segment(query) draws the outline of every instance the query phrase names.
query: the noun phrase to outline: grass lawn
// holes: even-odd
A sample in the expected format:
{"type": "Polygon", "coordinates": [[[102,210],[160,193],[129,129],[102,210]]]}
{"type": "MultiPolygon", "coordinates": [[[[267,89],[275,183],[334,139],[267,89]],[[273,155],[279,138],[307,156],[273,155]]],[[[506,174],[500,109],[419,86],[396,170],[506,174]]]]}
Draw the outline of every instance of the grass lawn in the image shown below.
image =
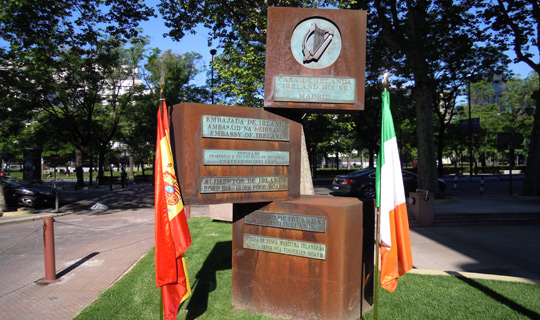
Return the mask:
{"type": "MultiPolygon", "coordinates": [[[[381,289],[379,303],[379,319],[540,319],[540,285],[460,278],[452,276],[432,276],[408,274],[400,278],[397,290],[393,294],[381,289]]],[[[191,218],[189,222],[193,243],[186,253],[186,257],[192,290],[192,295],[181,306],[177,319],[271,319],[266,317],[243,312],[233,311],[231,307],[231,271],[232,225],[228,223],[215,222],[207,218],[191,218]]],[[[80,313],[75,319],[159,319],[159,289],[155,287],[154,252],[152,249],[132,270],[113,286],[101,294],[98,299],[80,313]]],[[[373,319],[372,311],[363,318],[373,319]]]]}

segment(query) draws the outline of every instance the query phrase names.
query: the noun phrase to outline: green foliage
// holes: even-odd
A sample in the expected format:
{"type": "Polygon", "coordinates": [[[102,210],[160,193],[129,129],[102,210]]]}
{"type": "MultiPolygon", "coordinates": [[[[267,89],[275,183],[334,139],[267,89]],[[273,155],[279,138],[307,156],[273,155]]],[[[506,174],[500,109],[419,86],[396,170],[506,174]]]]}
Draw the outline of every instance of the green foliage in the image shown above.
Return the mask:
{"type": "MultiPolygon", "coordinates": [[[[497,102],[494,87],[490,82],[484,81],[472,83],[470,96],[471,102],[471,118],[480,118],[481,130],[473,130],[472,135],[473,152],[484,168],[489,158],[495,163],[504,158],[504,151],[497,148],[497,133],[521,133],[524,137],[528,136],[532,126],[533,118],[534,102],[531,97],[536,77],[529,77],[525,79],[515,78],[500,84],[504,88],[497,102]]],[[[457,162],[460,157],[457,153],[461,150],[466,150],[465,154],[469,155],[469,135],[468,128],[459,128],[459,121],[468,121],[469,115],[469,105],[458,106],[454,126],[449,129],[449,138],[447,142],[447,154],[457,162]]],[[[515,149],[525,148],[526,140],[523,145],[515,149]]]]}
{"type": "Polygon", "coordinates": [[[231,105],[235,105],[251,107],[262,107],[262,100],[264,95],[263,86],[264,86],[265,46],[258,44],[231,42],[225,45],[223,53],[217,56],[213,63],[214,69],[218,75],[214,85],[216,91],[224,94],[225,101],[222,102],[231,105]]]}
{"type": "MultiPolygon", "coordinates": [[[[540,44],[538,40],[538,32],[540,25],[539,5],[537,0],[503,0],[495,2],[482,0],[477,0],[476,3],[480,10],[478,12],[483,19],[485,28],[484,32],[491,34],[493,39],[503,46],[513,50],[516,56],[514,62],[525,62],[537,75],[540,74],[540,62],[534,60],[538,52],[540,44]]],[[[523,185],[523,194],[528,195],[536,196],[540,195],[540,81],[536,81],[535,90],[532,97],[535,101],[535,109],[534,120],[530,136],[530,142],[528,150],[527,168],[525,174],[525,179],[523,185]]]]}
{"type": "MultiPolygon", "coordinates": [[[[29,112],[46,112],[48,116],[39,116],[56,128],[63,142],[68,142],[75,148],[77,157],[76,162],[78,167],[82,167],[82,155],[86,148],[94,148],[95,140],[100,148],[114,136],[120,119],[129,104],[129,98],[120,97],[119,82],[127,79],[126,73],[133,73],[133,69],[122,70],[123,64],[133,65],[127,59],[137,56],[139,52],[124,48],[126,42],[139,34],[137,27],[140,21],[147,20],[154,12],[142,2],[121,0],[70,1],[66,2],[21,0],[5,2],[0,17],[0,37],[8,44],[0,48],[0,92],[12,92],[10,98],[29,112]]],[[[139,48],[132,40],[130,48],[139,48]]],[[[82,169],[79,173],[82,185],[82,169]]]]}
{"type": "MultiPolygon", "coordinates": [[[[399,285],[394,293],[390,293],[384,290],[380,290],[379,318],[384,319],[530,319],[539,317],[538,311],[540,306],[539,285],[488,280],[471,279],[449,276],[427,276],[411,274],[407,274],[399,279],[399,285]]],[[[373,312],[371,312],[363,319],[373,319],[373,312]]]]}
{"type": "Polygon", "coordinates": [[[146,78],[147,84],[155,94],[155,97],[160,98],[160,84],[164,85],[163,97],[170,106],[182,102],[207,102],[209,95],[208,89],[202,88],[197,88],[190,83],[199,73],[205,70],[201,67],[202,61],[202,56],[197,53],[190,52],[183,54],[176,54],[168,50],[164,52],[156,48],[151,53],[145,66],[146,78]]]}
{"type": "Polygon", "coordinates": [[[217,0],[205,1],[203,5],[197,0],[188,0],[174,1],[162,0],[159,6],[167,27],[170,28],[169,34],[173,39],[180,40],[187,32],[192,32],[197,25],[203,25],[211,30],[209,46],[216,40],[219,48],[223,49],[213,62],[216,73],[215,91],[220,93],[224,103],[235,105],[258,107],[262,106],[264,75],[267,14],[269,6],[310,7],[315,7],[333,3],[333,1],[297,0],[264,1],[242,2],[225,2],[217,0]]]}

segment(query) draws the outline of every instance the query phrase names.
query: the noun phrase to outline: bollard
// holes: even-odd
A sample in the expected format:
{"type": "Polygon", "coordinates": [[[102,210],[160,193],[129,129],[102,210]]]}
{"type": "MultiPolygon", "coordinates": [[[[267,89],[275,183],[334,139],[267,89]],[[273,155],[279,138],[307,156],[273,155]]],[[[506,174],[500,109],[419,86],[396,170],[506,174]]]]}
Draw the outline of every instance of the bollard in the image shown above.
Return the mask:
{"type": "Polygon", "coordinates": [[[53,223],[54,221],[52,216],[48,216],[43,218],[44,224],[43,228],[44,244],[44,251],[45,273],[45,279],[41,282],[50,283],[56,282],[55,252],[54,241],[54,230],[53,223]]]}
{"type": "Polygon", "coordinates": [[[481,177],[480,182],[480,195],[483,195],[484,191],[483,189],[484,183],[484,179],[485,178],[481,177]]]}
{"type": "Polygon", "coordinates": [[[453,186],[454,192],[457,188],[457,184],[458,178],[457,173],[454,178],[454,182],[453,186]]]}
{"type": "Polygon", "coordinates": [[[190,205],[184,205],[184,208],[186,219],[190,219],[191,217],[191,210],[190,205]]]}
{"type": "Polygon", "coordinates": [[[57,213],[59,212],[59,199],[58,190],[55,185],[55,208],[54,212],[57,213]]]}

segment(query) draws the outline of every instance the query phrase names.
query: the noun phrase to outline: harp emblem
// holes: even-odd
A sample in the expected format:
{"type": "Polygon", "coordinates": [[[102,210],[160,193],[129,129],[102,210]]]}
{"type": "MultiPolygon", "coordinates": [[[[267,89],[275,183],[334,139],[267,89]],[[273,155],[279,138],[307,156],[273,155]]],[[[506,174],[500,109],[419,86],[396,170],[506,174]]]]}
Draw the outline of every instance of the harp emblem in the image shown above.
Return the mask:
{"type": "Polygon", "coordinates": [[[313,61],[317,62],[321,57],[324,53],[332,41],[334,34],[333,30],[321,28],[316,22],[312,22],[311,26],[305,34],[302,48],[303,56],[303,63],[309,63],[313,61]],[[312,44],[311,48],[308,47],[308,43],[311,37],[312,39],[311,45],[312,44]]]}

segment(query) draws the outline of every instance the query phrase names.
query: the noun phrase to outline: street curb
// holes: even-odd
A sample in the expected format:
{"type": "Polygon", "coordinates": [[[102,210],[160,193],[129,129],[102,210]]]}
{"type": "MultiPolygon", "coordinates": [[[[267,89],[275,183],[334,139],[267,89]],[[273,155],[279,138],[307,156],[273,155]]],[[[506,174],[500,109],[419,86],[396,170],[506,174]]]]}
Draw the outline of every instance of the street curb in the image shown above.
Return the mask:
{"type": "Polygon", "coordinates": [[[460,277],[470,279],[494,280],[499,281],[513,282],[533,284],[540,284],[540,279],[531,279],[519,277],[506,276],[489,274],[478,273],[457,271],[444,271],[440,270],[418,269],[413,269],[407,272],[412,274],[427,275],[450,276],[460,277]]]}
{"type": "Polygon", "coordinates": [[[533,196],[517,195],[512,196],[516,199],[520,200],[531,201],[540,201],[540,196],[533,196]]]}

